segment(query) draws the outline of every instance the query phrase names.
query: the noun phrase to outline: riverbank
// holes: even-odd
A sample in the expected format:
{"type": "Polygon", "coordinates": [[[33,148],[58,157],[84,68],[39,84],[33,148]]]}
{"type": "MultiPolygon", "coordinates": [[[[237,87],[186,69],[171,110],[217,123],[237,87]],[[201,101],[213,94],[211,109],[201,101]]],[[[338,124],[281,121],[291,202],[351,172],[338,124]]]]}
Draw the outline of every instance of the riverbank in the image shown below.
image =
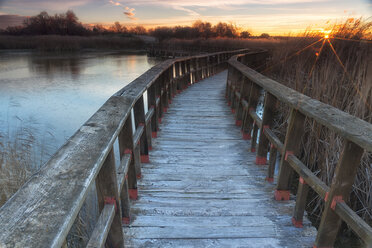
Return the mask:
{"type": "Polygon", "coordinates": [[[72,36],[50,35],[26,36],[22,36],[0,35],[0,50],[11,50],[30,49],[39,51],[54,52],[63,52],[87,50],[122,50],[139,52],[140,51],[144,51],[145,46],[148,41],[140,37],[132,36],[109,35],[101,36],[72,36]]]}

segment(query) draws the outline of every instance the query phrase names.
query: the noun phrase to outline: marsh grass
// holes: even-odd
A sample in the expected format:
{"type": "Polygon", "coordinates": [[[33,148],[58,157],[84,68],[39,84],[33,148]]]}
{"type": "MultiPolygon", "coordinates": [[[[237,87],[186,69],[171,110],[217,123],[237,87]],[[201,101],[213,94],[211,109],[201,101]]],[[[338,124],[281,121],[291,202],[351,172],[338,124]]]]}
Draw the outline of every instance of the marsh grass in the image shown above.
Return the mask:
{"type": "MultiPolygon", "coordinates": [[[[177,51],[189,51],[196,54],[199,53],[215,52],[229,50],[234,50],[244,48],[260,48],[272,50],[280,43],[281,43],[288,38],[272,38],[268,39],[264,38],[249,38],[245,39],[229,38],[212,38],[208,39],[193,39],[189,40],[185,39],[172,39],[166,40],[160,43],[160,46],[164,48],[177,51]]],[[[295,38],[289,38],[292,39],[297,39],[295,38]]]]}
{"type": "MultiPolygon", "coordinates": [[[[15,116],[16,120],[12,121],[12,127],[8,126],[6,133],[0,131],[0,207],[20,188],[32,175],[38,171],[57,149],[54,137],[50,128],[42,131],[38,123],[32,120],[25,121],[15,116]]],[[[81,209],[71,229],[67,238],[68,247],[85,247],[96,222],[98,214],[96,192],[94,188],[89,191],[88,196],[81,209]]]]}
{"type": "MultiPolygon", "coordinates": [[[[337,56],[326,42],[320,53],[321,42],[300,53],[296,54],[300,49],[305,47],[315,40],[321,38],[313,33],[309,33],[302,38],[281,43],[273,51],[272,58],[267,69],[263,73],[287,86],[324,103],[331,105],[372,124],[372,42],[364,39],[370,38],[372,22],[364,22],[360,19],[354,19],[342,24],[334,26],[330,35],[330,40],[336,52],[337,56]],[[343,65],[339,63],[337,55],[343,65]]],[[[302,143],[301,159],[316,175],[328,185],[331,184],[335,169],[345,141],[335,133],[307,118],[305,134],[302,143]]],[[[365,153],[361,162],[351,195],[350,204],[353,210],[367,222],[372,225],[372,154],[365,153]]],[[[319,224],[324,202],[312,191],[309,195],[307,211],[311,214],[313,223],[319,224]]],[[[282,105],[278,108],[280,114],[276,124],[276,131],[283,141],[286,131],[286,123],[289,113],[289,109],[282,105]]],[[[345,225],[340,233],[340,240],[352,233],[345,225]]],[[[296,192],[296,184],[294,184],[293,192],[296,192]]]]}
{"type": "Polygon", "coordinates": [[[38,170],[49,158],[56,149],[54,137],[50,128],[46,129],[44,132],[40,132],[39,124],[34,120],[31,119],[23,120],[16,116],[12,122],[12,127],[8,124],[5,132],[0,132],[0,207],[27,181],[30,176],[38,170]]]}

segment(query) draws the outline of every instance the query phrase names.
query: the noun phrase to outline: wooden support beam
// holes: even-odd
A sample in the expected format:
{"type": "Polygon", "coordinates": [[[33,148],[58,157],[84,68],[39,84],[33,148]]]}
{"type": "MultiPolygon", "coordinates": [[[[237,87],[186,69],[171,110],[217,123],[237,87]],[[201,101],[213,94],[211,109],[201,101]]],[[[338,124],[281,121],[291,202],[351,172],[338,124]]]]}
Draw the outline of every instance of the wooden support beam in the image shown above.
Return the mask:
{"type": "MultiPolygon", "coordinates": [[[[147,139],[147,134],[145,118],[144,107],[144,103],[143,96],[141,96],[135,104],[133,109],[134,111],[135,122],[136,128],[141,128],[139,127],[143,126],[143,132],[140,139],[140,147],[141,163],[148,163],[149,161],[149,145],[147,139]]],[[[168,99],[166,96],[165,100],[167,103],[168,99]]]]}
{"type": "Polygon", "coordinates": [[[336,206],[335,207],[335,211],[342,219],[342,220],[346,222],[359,237],[363,240],[366,245],[367,248],[372,247],[372,227],[370,226],[360,217],[344,202],[337,202],[336,206]]]}
{"type": "Polygon", "coordinates": [[[277,153],[278,149],[275,146],[271,145],[270,149],[269,164],[267,172],[267,175],[266,180],[271,183],[274,182],[274,176],[275,168],[277,157],[277,153]]]}
{"type": "Polygon", "coordinates": [[[237,126],[241,126],[242,124],[244,112],[244,108],[242,102],[242,101],[247,99],[249,98],[250,90],[251,85],[247,79],[248,78],[242,77],[239,95],[237,104],[236,117],[236,124],[237,126]]]}
{"type": "Polygon", "coordinates": [[[301,176],[299,179],[299,183],[297,192],[296,197],[296,203],[292,220],[293,225],[298,228],[302,228],[303,226],[303,218],[306,205],[307,196],[309,191],[309,187],[306,182],[301,176]]]}
{"type": "Polygon", "coordinates": [[[315,244],[316,247],[332,247],[336,238],[341,223],[341,219],[335,211],[335,207],[336,203],[341,201],[348,202],[350,194],[364,150],[359,146],[352,142],[346,140],[344,146],[339,162],[336,168],[335,173],[325,204],[315,244]]]}
{"type": "Polygon", "coordinates": [[[290,179],[292,175],[293,170],[287,160],[288,155],[292,154],[296,155],[299,151],[301,140],[304,130],[304,123],[306,117],[301,113],[295,109],[292,109],[290,114],[285,141],[284,148],[284,153],[281,159],[280,169],[278,179],[277,188],[275,192],[275,200],[289,200],[290,179]]]}
{"type": "MultiPolygon", "coordinates": [[[[99,212],[102,213],[105,205],[109,203],[114,205],[118,208],[120,207],[120,197],[118,193],[117,177],[116,170],[114,153],[112,147],[100,171],[97,176],[96,181],[96,185],[98,204],[99,212]]],[[[107,245],[113,247],[124,247],[124,240],[121,221],[122,221],[122,217],[120,209],[117,209],[116,209],[114,218],[112,222],[111,226],[106,242],[107,245]]]]}
{"type": "Polygon", "coordinates": [[[263,165],[267,164],[267,156],[269,145],[269,139],[264,135],[265,129],[267,129],[271,128],[273,123],[274,117],[276,110],[276,106],[277,100],[273,95],[268,92],[266,92],[265,100],[264,105],[264,109],[262,121],[262,126],[260,129],[259,141],[256,159],[256,164],[259,165],[263,165]]]}
{"type": "Polygon", "coordinates": [[[103,209],[98,220],[94,229],[91,235],[91,237],[86,247],[89,248],[104,248],[105,246],[106,240],[110,230],[115,214],[116,208],[115,204],[106,204],[103,209]]]}
{"type": "Polygon", "coordinates": [[[257,124],[254,121],[253,126],[253,131],[251,143],[251,152],[255,153],[256,151],[257,140],[258,128],[257,124]]]}
{"type": "MultiPolygon", "coordinates": [[[[245,116],[243,120],[242,127],[243,138],[247,139],[248,141],[251,137],[251,134],[253,126],[253,122],[255,121],[252,117],[250,113],[251,112],[256,112],[256,108],[258,103],[258,101],[260,94],[260,89],[257,85],[252,82],[250,82],[251,87],[250,88],[250,92],[248,102],[248,111],[245,116]]],[[[256,123],[258,123],[257,121],[256,119],[256,123]]]]}
{"type": "Polygon", "coordinates": [[[284,145],[280,140],[274,133],[270,128],[266,128],[264,133],[265,135],[269,140],[272,146],[274,146],[279,152],[282,155],[284,151],[284,145]]]}
{"type": "MultiPolygon", "coordinates": [[[[126,179],[128,186],[128,190],[130,198],[135,199],[137,199],[138,192],[137,191],[137,175],[134,154],[135,156],[134,147],[134,143],[132,127],[132,122],[131,115],[129,115],[129,116],[125,122],[124,126],[120,133],[118,137],[120,154],[121,154],[121,158],[127,154],[131,154],[132,159],[130,161],[129,168],[128,166],[127,181],[126,179]]],[[[124,202],[122,202],[122,206],[124,206],[127,204],[124,202]]],[[[139,171],[139,177],[141,172],[142,171],[139,171]]]]}
{"type": "Polygon", "coordinates": [[[159,129],[158,116],[158,106],[156,103],[156,84],[155,82],[148,90],[148,109],[153,111],[151,118],[151,136],[152,138],[156,138],[157,137],[157,133],[159,129]]]}
{"type": "Polygon", "coordinates": [[[306,168],[308,167],[302,163],[297,157],[293,155],[289,155],[287,159],[287,160],[292,168],[298,173],[300,177],[302,177],[305,182],[323,199],[325,198],[328,191],[329,191],[329,187],[321,180],[315,175],[313,173],[310,169],[306,168]]]}

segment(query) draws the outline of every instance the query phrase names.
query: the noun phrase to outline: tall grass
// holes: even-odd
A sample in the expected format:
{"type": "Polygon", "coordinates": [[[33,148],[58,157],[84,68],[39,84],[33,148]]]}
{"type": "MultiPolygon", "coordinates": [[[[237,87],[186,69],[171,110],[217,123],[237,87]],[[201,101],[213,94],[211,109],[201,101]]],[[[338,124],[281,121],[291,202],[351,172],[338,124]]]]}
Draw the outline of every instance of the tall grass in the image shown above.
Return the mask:
{"type": "Polygon", "coordinates": [[[26,182],[28,178],[40,168],[43,163],[45,163],[55,149],[54,145],[54,138],[48,130],[43,134],[40,133],[36,123],[31,120],[24,121],[18,118],[13,122],[13,126],[8,128],[6,133],[0,131],[0,207],[26,182]]]}
{"type": "MultiPolygon", "coordinates": [[[[327,41],[320,52],[321,42],[300,53],[298,51],[320,37],[313,33],[309,33],[301,39],[291,40],[280,44],[273,52],[272,60],[268,68],[264,73],[285,85],[316,99],[340,109],[366,121],[372,124],[372,42],[364,40],[369,38],[372,22],[364,22],[360,19],[354,19],[342,24],[334,26],[330,35],[330,40],[343,66],[339,62],[337,57],[332,50],[327,41]]],[[[338,135],[308,118],[304,137],[302,141],[302,159],[327,185],[331,184],[335,168],[339,159],[344,142],[338,135]]],[[[350,201],[351,206],[363,219],[372,225],[372,154],[365,153],[362,160],[353,188],[350,201]]],[[[319,223],[324,202],[312,191],[308,200],[309,204],[307,210],[311,213],[315,223],[319,223]]],[[[276,132],[283,137],[286,131],[286,121],[288,117],[288,109],[282,105],[279,110],[280,115],[276,125],[276,132]]],[[[343,237],[352,231],[345,226],[342,230],[343,237]]]]}
{"type": "MultiPolygon", "coordinates": [[[[49,130],[40,130],[39,125],[32,120],[23,121],[17,117],[18,121],[11,122],[19,124],[17,127],[9,127],[7,131],[0,132],[0,207],[8,200],[12,197],[12,196],[32,175],[38,171],[51,156],[53,152],[58,148],[55,145],[55,139],[49,130]]],[[[94,188],[89,191],[88,196],[81,209],[68,235],[67,240],[68,247],[85,247],[98,217],[98,210],[96,192],[94,188]]]]}
{"type": "Polygon", "coordinates": [[[269,38],[271,39],[259,38],[240,39],[232,38],[221,38],[199,39],[192,39],[188,40],[184,39],[174,39],[166,40],[160,43],[160,46],[167,49],[178,51],[188,51],[195,54],[199,53],[214,52],[229,50],[234,50],[244,48],[257,48],[273,50],[279,44],[283,42],[283,40],[290,39],[297,39],[295,38],[283,37],[281,38],[269,38]]]}

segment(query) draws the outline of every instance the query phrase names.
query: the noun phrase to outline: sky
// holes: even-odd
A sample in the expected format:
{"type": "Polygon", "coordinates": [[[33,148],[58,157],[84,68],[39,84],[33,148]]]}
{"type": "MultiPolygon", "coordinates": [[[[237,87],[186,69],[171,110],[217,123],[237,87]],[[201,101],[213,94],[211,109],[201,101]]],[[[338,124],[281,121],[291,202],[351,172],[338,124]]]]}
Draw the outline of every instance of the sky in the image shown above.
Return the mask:
{"type": "Polygon", "coordinates": [[[324,28],[329,23],[336,23],[344,21],[348,18],[356,18],[363,17],[372,19],[372,0],[252,0],[179,0],[175,1],[167,0],[66,0],[62,1],[42,0],[0,0],[0,27],[8,24],[8,18],[13,25],[18,17],[35,15],[44,10],[50,14],[61,13],[71,8],[84,24],[111,24],[116,21],[129,26],[142,25],[146,27],[163,26],[189,25],[197,20],[208,21],[214,24],[220,21],[233,23],[244,30],[248,30],[255,34],[266,32],[272,35],[282,34],[292,34],[301,32],[308,28],[315,29],[324,28]]]}

